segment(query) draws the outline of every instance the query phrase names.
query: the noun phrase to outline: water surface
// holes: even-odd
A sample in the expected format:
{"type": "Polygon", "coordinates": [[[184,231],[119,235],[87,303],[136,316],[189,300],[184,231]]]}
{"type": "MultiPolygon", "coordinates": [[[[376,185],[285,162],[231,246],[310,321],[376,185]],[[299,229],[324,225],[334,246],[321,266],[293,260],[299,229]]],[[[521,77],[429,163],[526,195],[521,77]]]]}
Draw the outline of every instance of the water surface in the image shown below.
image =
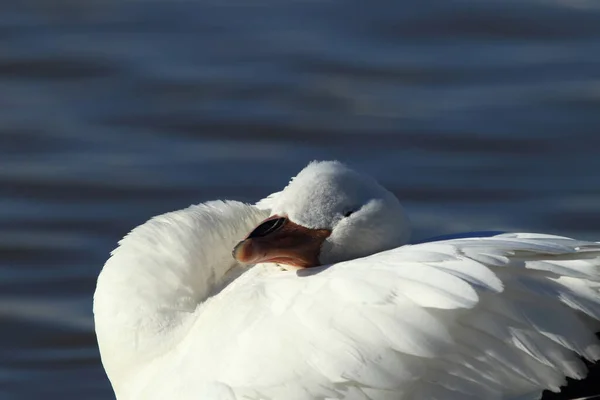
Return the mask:
{"type": "Polygon", "coordinates": [[[113,395],[100,363],[93,330],[91,303],[97,274],[117,240],[136,225],[157,214],[219,197],[252,202],[282,187],[292,175],[312,159],[338,159],[375,176],[403,201],[415,226],[415,239],[466,230],[511,230],[543,232],[600,240],[600,7],[596,1],[575,0],[469,1],[313,0],[241,2],[236,0],[59,2],[50,7],[45,2],[32,0],[0,6],[0,349],[0,399],[111,399],[113,395]]]}

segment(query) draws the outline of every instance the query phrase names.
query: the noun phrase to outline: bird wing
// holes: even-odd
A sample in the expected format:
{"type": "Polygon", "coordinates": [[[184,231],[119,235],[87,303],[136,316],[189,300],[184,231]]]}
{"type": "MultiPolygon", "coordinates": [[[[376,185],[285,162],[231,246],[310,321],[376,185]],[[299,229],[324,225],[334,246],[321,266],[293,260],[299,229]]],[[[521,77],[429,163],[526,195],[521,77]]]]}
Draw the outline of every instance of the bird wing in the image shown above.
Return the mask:
{"type": "Polygon", "coordinates": [[[594,333],[600,326],[600,244],[555,236],[519,233],[489,237],[456,239],[405,246],[359,259],[296,272],[280,271],[273,265],[256,265],[198,310],[198,320],[177,354],[178,366],[167,380],[180,383],[179,398],[312,400],[317,399],[379,400],[472,399],[538,399],[544,389],[559,391],[566,377],[580,379],[587,374],[586,368],[579,356],[592,360],[600,359],[600,349],[594,333]]]}

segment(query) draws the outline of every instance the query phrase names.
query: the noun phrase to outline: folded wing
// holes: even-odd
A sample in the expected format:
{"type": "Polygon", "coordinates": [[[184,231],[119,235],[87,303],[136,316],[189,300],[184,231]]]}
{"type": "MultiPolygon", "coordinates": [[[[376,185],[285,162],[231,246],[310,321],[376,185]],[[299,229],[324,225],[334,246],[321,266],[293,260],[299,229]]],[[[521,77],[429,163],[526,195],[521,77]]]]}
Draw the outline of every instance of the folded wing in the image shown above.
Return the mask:
{"type": "Polygon", "coordinates": [[[172,377],[173,381],[189,382],[192,378],[229,399],[407,399],[537,399],[546,388],[558,392],[566,377],[581,378],[588,373],[579,356],[593,361],[600,358],[600,349],[594,333],[600,326],[600,244],[547,235],[523,234],[503,234],[494,237],[457,239],[406,246],[364,258],[300,272],[274,271],[273,266],[259,265],[251,269],[200,310],[196,329],[190,332],[190,340],[182,344],[183,363],[190,366],[172,377]]]}

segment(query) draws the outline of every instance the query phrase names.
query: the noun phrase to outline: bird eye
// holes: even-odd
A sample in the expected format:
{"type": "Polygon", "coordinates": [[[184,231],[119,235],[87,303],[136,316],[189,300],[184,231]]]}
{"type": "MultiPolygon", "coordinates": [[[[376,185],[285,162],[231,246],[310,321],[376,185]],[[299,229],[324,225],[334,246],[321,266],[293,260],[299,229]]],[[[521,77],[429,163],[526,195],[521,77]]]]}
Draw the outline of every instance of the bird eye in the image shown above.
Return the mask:
{"type": "Polygon", "coordinates": [[[354,211],[352,210],[347,211],[344,215],[344,217],[348,217],[354,213],[354,211]]]}
{"type": "Polygon", "coordinates": [[[287,220],[286,218],[274,218],[265,221],[255,228],[246,238],[251,238],[262,237],[272,233],[278,230],[284,225],[287,220]]]}

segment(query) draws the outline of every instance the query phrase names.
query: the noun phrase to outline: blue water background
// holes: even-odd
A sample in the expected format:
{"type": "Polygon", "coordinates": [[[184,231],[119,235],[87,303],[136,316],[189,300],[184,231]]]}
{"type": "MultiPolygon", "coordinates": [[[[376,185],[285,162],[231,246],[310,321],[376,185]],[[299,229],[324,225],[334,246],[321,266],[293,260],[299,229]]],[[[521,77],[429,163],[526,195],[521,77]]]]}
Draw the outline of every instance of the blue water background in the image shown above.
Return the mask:
{"type": "Polygon", "coordinates": [[[296,172],[312,159],[338,159],[375,176],[404,202],[415,227],[415,239],[469,230],[535,231],[600,240],[600,2],[589,0],[454,1],[342,0],[69,1],[25,1],[0,4],[0,399],[111,399],[112,392],[101,367],[93,331],[91,303],[97,273],[120,237],[150,216],[211,199],[222,198],[253,201],[281,188],[296,172]]]}

